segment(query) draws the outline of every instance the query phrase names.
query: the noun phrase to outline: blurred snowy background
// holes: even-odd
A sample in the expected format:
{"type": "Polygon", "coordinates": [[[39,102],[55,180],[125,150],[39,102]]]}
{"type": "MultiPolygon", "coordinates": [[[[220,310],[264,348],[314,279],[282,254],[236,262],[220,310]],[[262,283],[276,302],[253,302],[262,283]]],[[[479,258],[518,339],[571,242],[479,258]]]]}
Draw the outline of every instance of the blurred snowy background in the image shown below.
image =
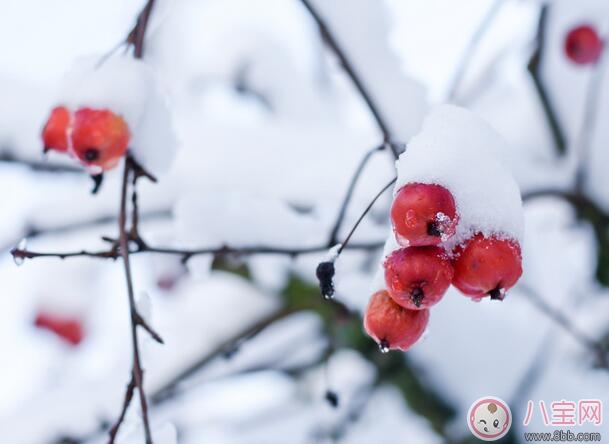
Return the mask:
{"type": "MultiPolygon", "coordinates": [[[[184,267],[179,256],[134,255],[135,292],[151,308],[151,323],[166,341],[163,347],[141,336],[156,444],[371,443],[461,443],[473,441],[465,420],[470,403],[485,395],[504,399],[514,412],[514,428],[504,442],[521,442],[524,431],[545,431],[538,409],[527,427],[522,425],[527,402],[591,399],[609,400],[609,374],[598,359],[606,350],[609,327],[609,147],[609,78],[602,61],[594,67],[575,66],[563,54],[564,35],[574,26],[587,22],[604,31],[609,15],[606,0],[498,0],[313,0],[381,109],[398,142],[409,142],[432,105],[449,101],[474,110],[510,142],[502,156],[525,194],[524,277],[503,303],[473,303],[452,289],[432,312],[429,332],[410,352],[381,355],[374,343],[363,335],[358,315],[366,305],[381,249],[345,252],[337,263],[336,299],[357,315],[347,314],[321,299],[313,271],[325,253],[298,256],[194,257],[184,267]],[[567,151],[560,154],[529,65],[551,100],[567,151]],[[536,40],[541,9],[547,8],[541,48],[536,40]]],[[[177,157],[157,185],[141,182],[142,235],[153,244],[195,247],[266,245],[285,247],[318,246],[327,240],[354,171],[366,152],[383,142],[373,119],[334,56],[324,46],[315,23],[299,0],[158,0],[149,28],[144,60],[157,74],[168,95],[180,141],[177,157]]],[[[4,246],[0,269],[0,430],[3,442],[12,444],[105,443],[105,427],[118,416],[131,365],[128,306],[121,263],[91,258],[32,260],[17,268],[8,251],[24,237],[36,252],[105,248],[100,236],[116,236],[120,173],[109,174],[99,195],[90,195],[91,180],[55,155],[43,160],[40,133],[64,73],[76,57],[109,53],[125,38],[144,2],[131,0],[0,0],[0,245],[4,246]],[[75,320],[82,328],[82,341],[74,346],[33,322],[40,314],[75,320]]],[[[356,189],[339,239],[343,236],[377,191],[395,175],[392,155],[385,151],[375,154],[356,189]]],[[[383,243],[388,231],[389,193],[379,201],[356,234],[355,242],[383,243]]],[[[133,407],[118,441],[122,444],[143,442],[138,409],[133,407]]],[[[476,164],[459,166],[465,175],[476,175],[476,164]]],[[[588,423],[576,431],[599,431],[588,423]]]]}

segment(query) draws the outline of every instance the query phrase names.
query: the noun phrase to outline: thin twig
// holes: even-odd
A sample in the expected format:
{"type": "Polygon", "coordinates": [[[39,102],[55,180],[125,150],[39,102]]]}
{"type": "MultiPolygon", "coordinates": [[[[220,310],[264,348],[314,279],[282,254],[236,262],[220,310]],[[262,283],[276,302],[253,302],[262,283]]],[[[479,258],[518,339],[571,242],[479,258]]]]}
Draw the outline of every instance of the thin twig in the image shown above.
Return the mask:
{"type": "Polygon", "coordinates": [[[578,193],[583,190],[590,152],[592,139],[597,121],[602,84],[607,64],[607,59],[605,47],[606,41],[603,44],[603,49],[599,59],[594,66],[587,86],[584,112],[580,128],[578,135],[576,148],[577,150],[578,164],[575,176],[575,189],[578,193]]]}
{"type": "MultiPolygon", "coordinates": [[[[132,381],[129,385],[127,390],[134,390],[133,386],[138,389],[146,444],[152,444],[152,437],[149,424],[147,400],[144,388],[144,377],[139,348],[137,332],[137,327],[141,325],[158,342],[163,342],[159,335],[147,324],[138,312],[135,299],[131,272],[129,243],[134,232],[138,239],[137,230],[139,219],[139,213],[137,204],[136,183],[139,175],[146,175],[142,167],[127,154],[124,165],[124,171],[121,189],[120,210],[118,219],[119,227],[119,252],[123,261],[129,301],[133,355],[132,381]],[[133,174],[133,195],[132,199],[133,211],[133,226],[129,232],[126,227],[127,217],[127,197],[130,174],[133,174]]],[[[144,39],[155,0],[148,0],[138,17],[135,25],[126,39],[127,43],[134,45],[134,58],[139,59],[143,58],[144,46],[144,39]]],[[[113,429],[118,430],[124,419],[124,413],[130,402],[132,397],[127,394],[122,412],[113,429]]],[[[149,176],[150,180],[157,181],[153,177],[149,176]]],[[[116,245],[110,251],[116,251],[116,245]]]]}
{"type": "MultiPolygon", "coordinates": [[[[151,246],[142,240],[142,246],[138,245],[129,251],[130,255],[135,254],[152,253],[182,256],[184,263],[194,256],[203,255],[225,256],[226,255],[239,256],[262,255],[284,255],[294,257],[302,255],[313,254],[327,251],[328,247],[326,243],[307,247],[278,247],[262,245],[258,246],[238,247],[224,246],[194,249],[187,249],[168,247],[159,247],[151,246]]],[[[78,257],[86,257],[106,259],[116,259],[121,257],[120,249],[111,249],[103,251],[94,251],[84,250],[69,252],[38,252],[25,249],[14,248],[10,251],[14,258],[20,259],[53,258],[64,259],[78,257]]],[[[372,242],[352,243],[344,249],[370,251],[383,247],[383,241],[374,241],[372,242]]],[[[107,238],[108,241],[114,242],[114,240],[107,238]]]]}
{"type": "Polygon", "coordinates": [[[519,379],[519,381],[516,385],[509,403],[510,406],[521,406],[526,404],[526,400],[530,399],[530,395],[533,389],[543,376],[547,366],[551,364],[549,357],[553,351],[552,348],[556,341],[556,336],[553,331],[549,331],[544,337],[534,353],[534,357],[526,370],[519,379]]]}
{"type": "Polygon", "coordinates": [[[132,374],[132,376],[126,390],[122,408],[118,419],[108,432],[109,436],[108,444],[114,444],[118,431],[125,418],[128,407],[131,403],[136,386],[135,385],[135,379],[132,374]]]}
{"type": "Polygon", "coordinates": [[[397,178],[394,178],[381,189],[375,196],[365,209],[356,222],[348,234],[345,239],[341,244],[337,251],[337,256],[341,254],[343,250],[347,247],[351,238],[357,229],[359,225],[374,205],[379,198],[397,181],[397,178]]]}
{"type": "Polygon", "coordinates": [[[400,156],[399,145],[395,144],[389,125],[383,117],[379,107],[372,98],[372,94],[368,91],[355,68],[333,34],[330,28],[318,12],[313,6],[310,0],[300,0],[318,26],[322,39],[330,50],[335,54],[343,68],[369,109],[383,137],[383,141],[389,146],[395,158],[400,156]]]}
{"type": "Polygon", "coordinates": [[[140,60],[143,56],[144,48],[144,40],[152,10],[156,0],[148,0],[141,12],[139,14],[135,25],[128,35],[126,43],[134,45],[134,57],[140,60]]]}
{"type": "Polygon", "coordinates": [[[596,220],[600,224],[604,225],[609,224],[609,215],[595,202],[582,193],[565,190],[548,188],[544,189],[535,190],[523,193],[522,198],[525,203],[535,199],[546,197],[553,197],[562,199],[569,203],[581,213],[585,213],[596,220]]]}
{"type": "Polygon", "coordinates": [[[448,90],[448,100],[453,102],[460,87],[464,76],[476,52],[486,33],[497,16],[505,0],[495,0],[485,15],[469,41],[465,50],[458,63],[451,85],[448,90]]]}
{"type": "Polygon", "coordinates": [[[547,19],[549,8],[548,4],[541,7],[537,32],[535,40],[535,49],[529,62],[528,69],[532,77],[535,86],[553,138],[556,150],[559,155],[565,154],[566,150],[566,143],[564,134],[549,96],[545,88],[540,71],[545,42],[545,35],[547,19]]]}
{"type": "Polygon", "coordinates": [[[254,324],[239,332],[235,335],[222,343],[211,351],[192,363],[186,368],[167,381],[150,396],[150,400],[152,404],[158,404],[174,396],[178,387],[184,380],[188,379],[215,359],[221,356],[231,355],[238,346],[242,344],[244,340],[250,339],[254,337],[269,326],[295,313],[295,311],[290,309],[281,309],[258,321],[254,324]]]}
{"type": "Polygon", "coordinates": [[[337,242],[338,235],[346,213],[346,211],[351,200],[353,193],[365,167],[374,154],[378,152],[384,148],[384,144],[374,148],[366,153],[362,159],[352,178],[346,194],[344,198],[335,223],[330,233],[328,244],[328,247],[334,246],[337,242]]]}
{"type": "Polygon", "coordinates": [[[63,259],[79,257],[86,257],[108,259],[117,259],[120,255],[118,249],[113,249],[101,251],[95,251],[83,250],[68,252],[37,252],[15,247],[9,251],[15,260],[23,259],[48,258],[54,258],[63,259]]]}
{"type": "Polygon", "coordinates": [[[548,304],[534,289],[524,284],[520,284],[518,288],[526,295],[528,300],[542,313],[551,320],[558,325],[574,339],[583,346],[594,353],[599,366],[609,371],[609,355],[604,345],[600,342],[590,337],[571,321],[564,313],[548,304]]]}
{"type": "MultiPolygon", "coordinates": [[[[133,361],[132,376],[134,384],[138,391],[140,402],[141,411],[146,444],[152,444],[152,438],[148,415],[148,408],[145,390],[144,389],[144,373],[141,361],[137,332],[137,328],[141,323],[142,318],[138,313],[134,293],[130,262],[129,239],[129,233],[126,226],[127,220],[127,199],[129,179],[132,172],[132,165],[130,157],[126,157],[124,164],[124,170],[121,189],[121,193],[119,217],[119,251],[123,262],[126,281],[129,304],[131,325],[131,335],[133,354],[133,361]]],[[[114,427],[118,430],[125,416],[122,413],[114,427]]],[[[125,401],[127,404],[123,406],[123,411],[127,408],[131,398],[126,396],[125,401]]]]}
{"type": "Polygon", "coordinates": [[[45,161],[38,161],[19,158],[9,151],[5,150],[5,151],[0,152],[0,163],[12,164],[18,166],[22,166],[37,172],[53,173],[83,174],[82,168],[66,165],[50,163],[45,161]]]}
{"type": "MultiPolygon", "coordinates": [[[[236,248],[225,246],[219,248],[187,250],[167,248],[148,247],[143,251],[158,253],[182,255],[183,261],[187,261],[191,257],[197,255],[213,254],[217,256],[228,255],[240,256],[273,254],[284,255],[295,257],[300,255],[313,254],[327,251],[328,245],[324,244],[308,247],[295,248],[287,247],[289,248],[266,246],[259,246],[236,248]]],[[[349,250],[359,250],[368,251],[377,249],[382,246],[382,242],[376,240],[375,242],[361,243],[354,244],[349,246],[349,250]]]]}
{"type": "MultiPolygon", "coordinates": [[[[43,236],[71,233],[77,231],[88,229],[96,226],[117,223],[117,215],[106,215],[95,218],[57,226],[47,227],[42,227],[32,224],[27,225],[22,238],[30,239],[43,236]]],[[[139,214],[139,220],[169,219],[172,211],[168,210],[157,210],[144,212],[139,214]]]]}

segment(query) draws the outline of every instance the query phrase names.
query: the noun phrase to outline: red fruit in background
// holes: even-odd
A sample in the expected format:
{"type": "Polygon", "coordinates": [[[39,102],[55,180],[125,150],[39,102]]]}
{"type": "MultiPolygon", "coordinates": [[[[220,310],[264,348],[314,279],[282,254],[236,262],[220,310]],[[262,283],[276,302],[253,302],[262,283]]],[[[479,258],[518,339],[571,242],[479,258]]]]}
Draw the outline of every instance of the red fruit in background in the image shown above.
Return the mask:
{"type": "Polygon", "coordinates": [[[451,192],[442,186],[434,184],[411,183],[400,189],[395,197],[391,210],[391,219],[398,243],[404,246],[417,246],[436,245],[452,236],[455,232],[458,219],[455,202],[451,192]]]}
{"type": "Polygon", "coordinates": [[[364,320],[364,327],[368,335],[372,337],[379,344],[381,351],[386,352],[390,349],[408,350],[422,335],[428,323],[429,317],[429,310],[409,310],[395,303],[387,291],[382,290],[373,294],[365,313],[364,320]]]}
{"type": "Polygon", "coordinates": [[[70,123],[71,115],[69,110],[66,107],[60,106],[53,109],[42,132],[42,136],[44,147],[44,151],[54,150],[64,152],[68,150],[68,127],[70,123]]]}
{"type": "Polygon", "coordinates": [[[397,250],[387,257],[384,262],[385,274],[385,279],[388,291],[394,301],[405,308],[413,310],[429,308],[438,302],[443,296],[450,284],[453,277],[453,269],[449,259],[444,250],[438,247],[411,247],[397,250]]]}
{"type": "Polygon", "coordinates": [[[500,239],[492,237],[485,237],[481,234],[477,234],[463,246],[455,249],[455,257],[453,261],[454,273],[453,285],[466,295],[480,298],[488,295],[493,299],[503,300],[505,292],[514,285],[522,274],[521,251],[518,242],[507,239],[500,239]]]}
{"type": "Polygon", "coordinates": [[[106,109],[98,110],[87,108],[82,108],[75,112],[72,133],[72,140],[74,153],[85,165],[100,167],[103,171],[113,168],[125,154],[127,149],[130,138],[129,128],[123,118],[106,109]]]}
{"type": "Polygon", "coordinates": [[[603,43],[596,29],[588,25],[583,25],[572,29],[568,33],[565,39],[564,49],[567,56],[574,63],[583,65],[596,63],[600,57],[603,47],[603,43]]]}
{"type": "Polygon", "coordinates": [[[34,323],[36,327],[50,331],[54,333],[66,342],[74,346],[78,345],[84,338],[84,333],[82,323],[78,319],[66,317],[46,312],[39,312],[36,317],[34,323]]]}

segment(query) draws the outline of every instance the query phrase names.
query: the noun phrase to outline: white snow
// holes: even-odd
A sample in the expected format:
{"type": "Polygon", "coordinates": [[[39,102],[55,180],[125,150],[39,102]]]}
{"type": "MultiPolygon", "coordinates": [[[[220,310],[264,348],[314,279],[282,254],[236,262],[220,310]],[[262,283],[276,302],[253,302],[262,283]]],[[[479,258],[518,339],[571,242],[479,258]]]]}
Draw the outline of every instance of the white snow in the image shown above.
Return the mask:
{"type": "Polygon", "coordinates": [[[179,200],[174,211],[178,233],[185,237],[184,241],[196,246],[196,241],[202,246],[219,247],[223,245],[236,246],[246,246],[268,245],[282,247],[317,245],[317,240],[325,233],[314,218],[299,214],[285,203],[277,199],[250,194],[245,189],[241,192],[233,192],[229,193],[217,192],[206,195],[187,195],[179,200]],[[285,228],[279,233],[276,229],[276,224],[285,228]]]}
{"type": "MultiPolygon", "coordinates": [[[[167,211],[159,217],[142,219],[141,230],[151,245],[218,246],[224,242],[259,243],[287,246],[324,245],[352,174],[364,153],[380,142],[377,128],[351,83],[319,38],[316,27],[298,1],[270,0],[156,1],[143,63],[114,54],[98,72],[88,67],[92,88],[81,78],[68,96],[88,98],[99,105],[124,107],[142,130],[135,154],[153,173],[169,166],[167,146],[174,146],[164,98],[155,91],[166,90],[180,146],[175,162],[157,186],[141,180],[138,188],[142,212],[167,211]],[[250,93],[235,90],[237,77],[250,93]],[[118,93],[102,94],[107,86],[118,93]],[[167,214],[179,201],[175,215],[167,214]]],[[[122,264],[113,261],[36,259],[17,268],[7,253],[0,262],[0,349],[7,364],[0,369],[0,430],[9,442],[45,444],[63,434],[88,434],[118,414],[131,364],[127,299],[122,264]],[[52,336],[32,327],[32,319],[40,307],[84,319],[87,338],[75,349],[52,336]]],[[[437,178],[467,195],[468,217],[485,226],[518,232],[513,214],[506,218],[496,204],[507,190],[489,172],[504,177],[511,169],[521,189],[570,187],[575,158],[557,158],[527,67],[540,1],[504,2],[497,20],[471,61],[457,100],[479,114],[510,143],[506,145],[475,116],[452,108],[435,111],[400,162],[400,177],[437,178]],[[477,193],[495,193],[498,185],[502,193],[485,202],[492,215],[470,203],[477,193]]],[[[180,396],[150,408],[155,439],[182,443],[255,444],[329,442],[327,435],[344,416],[346,410],[333,411],[322,398],[327,372],[315,362],[329,344],[318,315],[311,311],[285,318],[244,343],[232,359],[217,358],[181,387],[180,396]],[[303,372],[295,379],[286,370],[303,372]]],[[[458,411],[448,434],[457,441],[470,435],[463,417],[473,400],[483,395],[501,396],[521,419],[527,401],[606,397],[607,372],[591,369],[592,354],[531,304],[524,288],[514,288],[502,304],[473,304],[452,289],[433,311],[430,326],[433,333],[408,353],[427,385],[458,411]]],[[[426,109],[424,85],[433,99],[442,97],[468,39],[494,0],[477,0],[463,4],[442,0],[424,2],[317,0],[315,4],[334,31],[398,138],[406,141],[419,130],[426,109]]],[[[206,281],[187,274],[178,257],[132,256],[136,294],[147,293],[154,306],[154,325],[167,343],[162,347],[148,339],[142,341],[147,390],[153,392],[182,369],[279,308],[281,291],[291,272],[315,286],[314,270],[326,251],[293,259],[274,255],[246,258],[252,282],[221,272],[209,273],[210,255],[193,257],[188,266],[207,275],[206,281]],[[165,273],[180,280],[170,291],[160,291],[155,282],[165,273]]],[[[105,53],[123,40],[144,1],[96,2],[24,0],[4,3],[0,20],[0,41],[9,42],[0,62],[0,147],[24,159],[41,160],[40,128],[54,104],[60,76],[76,58],[105,53]]],[[[527,203],[523,282],[593,339],[604,336],[607,323],[607,293],[593,278],[597,246],[591,228],[577,219],[570,205],[554,197],[527,203]]],[[[28,248],[39,251],[106,248],[99,236],[116,236],[120,172],[111,170],[100,193],[93,199],[85,175],[43,174],[9,163],[0,166],[1,243],[7,251],[32,227],[51,229],[100,217],[111,217],[107,223],[31,239],[28,248]]],[[[586,21],[601,25],[608,15],[605,0],[553,0],[542,74],[570,141],[580,132],[584,90],[593,69],[573,66],[562,55],[563,34],[570,26],[586,21]]],[[[444,442],[393,387],[375,388],[358,422],[348,422],[344,443],[393,442],[405,436],[412,443],[444,442]]],[[[336,298],[352,309],[363,310],[372,292],[384,286],[382,275],[369,287],[382,255],[345,251],[336,263],[336,298]]],[[[338,390],[342,408],[352,408],[370,388],[374,367],[354,352],[341,350],[327,369],[329,387],[338,390]]],[[[603,78],[586,191],[599,203],[607,207],[607,81],[603,78]]],[[[395,174],[391,157],[379,152],[369,164],[348,208],[339,243],[376,191],[395,174]]],[[[387,238],[390,194],[385,194],[358,230],[353,241],[377,241],[387,238]]],[[[136,401],[127,416],[128,443],[141,441],[139,406],[136,401]]],[[[50,164],[70,161],[51,152],[50,164]]],[[[397,248],[391,236],[386,251],[397,248]]],[[[526,430],[516,422],[516,436],[526,430]]]]}
{"type": "Polygon", "coordinates": [[[459,218],[456,234],[445,243],[448,250],[471,237],[476,231],[488,236],[514,239],[522,243],[523,229],[523,218],[522,203],[518,186],[505,164],[501,160],[501,151],[505,149],[505,141],[487,123],[470,111],[452,105],[443,105],[433,109],[424,121],[421,132],[410,141],[406,152],[401,155],[397,163],[398,179],[394,189],[394,194],[405,185],[409,183],[434,183],[446,187],[454,196],[459,218]]]}
{"type": "MultiPolygon", "coordinates": [[[[139,424],[138,426],[134,419],[132,424],[125,424],[124,429],[119,432],[116,441],[117,444],[138,444],[145,440],[144,435],[143,427],[139,424]]],[[[151,431],[152,437],[155,443],[164,444],[178,444],[177,433],[176,427],[171,423],[166,423],[154,428],[151,431]]]]}

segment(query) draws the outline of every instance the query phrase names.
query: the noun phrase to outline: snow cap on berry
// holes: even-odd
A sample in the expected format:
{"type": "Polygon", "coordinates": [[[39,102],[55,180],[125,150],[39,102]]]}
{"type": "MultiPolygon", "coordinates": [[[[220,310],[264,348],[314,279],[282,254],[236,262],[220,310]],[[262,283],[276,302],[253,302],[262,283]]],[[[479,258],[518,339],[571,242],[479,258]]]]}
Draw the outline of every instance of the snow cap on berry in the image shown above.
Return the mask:
{"type": "Polygon", "coordinates": [[[450,251],[455,245],[460,244],[478,232],[488,236],[513,239],[521,243],[524,228],[522,202],[518,185],[511,174],[500,160],[501,151],[506,150],[506,141],[476,114],[462,108],[450,105],[443,105],[434,108],[426,118],[419,134],[410,141],[406,152],[402,154],[397,162],[398,177],[394,193],[398,192],[405,184],[418,182],[442,185],[452,193],[456,203],[459,219],[456,234],[443,245],[450,251]]]}
{"type": "Polygon", "coordinates": [[[64,105],[73,112],[80,109],[107,110],[122,118],[126,122],[132,137],[129,143],[129,149],[137,161],[148,171],[154,175],[165,172],[171,163],[178,143],[167,102],[161,92],[154,73],[148,65],[127,55],[114,55],[106,59],[101,56],[95,56],[78,59],[63,79],[56,102],[64,105]]]}

